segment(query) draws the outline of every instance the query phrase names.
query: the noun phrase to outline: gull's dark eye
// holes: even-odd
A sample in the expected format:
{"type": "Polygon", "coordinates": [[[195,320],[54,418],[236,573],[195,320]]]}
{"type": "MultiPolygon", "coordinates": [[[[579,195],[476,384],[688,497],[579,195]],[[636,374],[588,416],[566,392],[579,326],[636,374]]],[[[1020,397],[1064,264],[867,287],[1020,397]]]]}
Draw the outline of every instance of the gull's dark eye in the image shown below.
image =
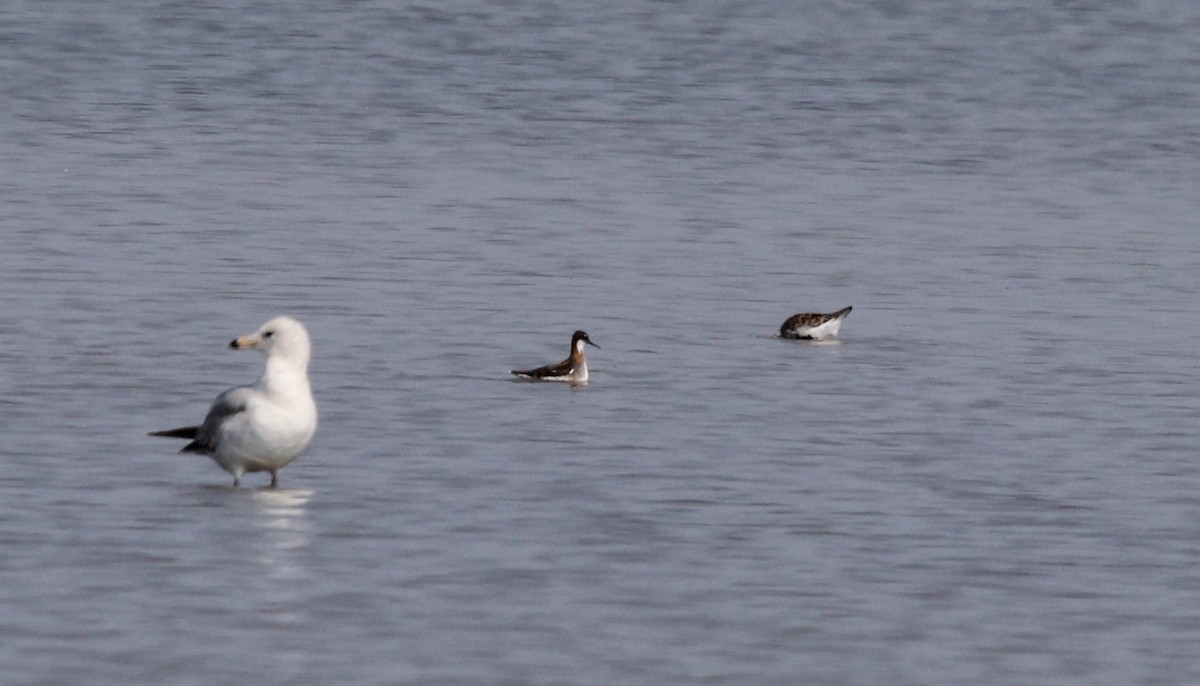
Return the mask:
{"type": "Polygon", "coordinates": [[[270,338],[273,336],[274,332],[270,330],[269,330],[265,332],[264,331],[263,338],[270,338]]]}

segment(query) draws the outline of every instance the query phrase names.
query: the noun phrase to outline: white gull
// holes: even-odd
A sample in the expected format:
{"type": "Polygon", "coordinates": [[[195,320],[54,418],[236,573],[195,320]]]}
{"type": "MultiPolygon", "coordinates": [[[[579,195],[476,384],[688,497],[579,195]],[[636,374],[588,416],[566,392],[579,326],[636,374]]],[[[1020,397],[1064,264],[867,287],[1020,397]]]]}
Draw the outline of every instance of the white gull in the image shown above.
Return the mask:
{"type": "Polygon", "coordinates": [[[270,320],[254,333],[234,339],[229,346],[234,349],[255,348],[264,352],[267,358],[264,372],[256,384],[228,389],[217,397],[201,425],[154,432],[149,435],[191,439],[181,451],[205,454],[234,476],[234,486],[239,486],[243,473],[265,471],[271,474],[271,487],[277,486],[277,471],[292,461],[311,441],[317,425],[317,412],[307,375],[311,352],[311,344],[305,327],[295,319],[280,316],[270,320]]]}

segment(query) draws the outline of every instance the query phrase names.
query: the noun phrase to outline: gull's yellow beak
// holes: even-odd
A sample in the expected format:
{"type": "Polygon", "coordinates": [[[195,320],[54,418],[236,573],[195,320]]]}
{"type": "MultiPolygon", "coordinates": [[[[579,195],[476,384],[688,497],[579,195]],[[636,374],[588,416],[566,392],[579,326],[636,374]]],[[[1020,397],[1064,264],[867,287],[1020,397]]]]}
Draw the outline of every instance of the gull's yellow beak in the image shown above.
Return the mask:
{"type": "Polygon", "coordinates": [[[243,336],[235,339],[231,342],[229,347],[234,349],[249,348],[257,347],[261,339],[256,333],[251,335],[243,336]]]}

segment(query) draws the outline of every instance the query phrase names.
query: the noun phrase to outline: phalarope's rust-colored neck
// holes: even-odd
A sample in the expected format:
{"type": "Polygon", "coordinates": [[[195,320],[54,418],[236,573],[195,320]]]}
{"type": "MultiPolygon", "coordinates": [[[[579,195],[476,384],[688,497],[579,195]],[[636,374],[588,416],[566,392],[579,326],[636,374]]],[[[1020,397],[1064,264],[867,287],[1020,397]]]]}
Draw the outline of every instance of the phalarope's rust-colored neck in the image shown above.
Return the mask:
{"type": "Polygon", "coordinates": [[[796,314],[786,320],[780,328],[779,336],[783,338],[810,340],[822,340],[835,337],[839,331],[842,320],[852,311],[852,307],[848,307],[832,313],[802,313],[796,314]]]}
{"type": "Polygon", "coordinates": [[[567,359],[559,363],[528,370],[511,370],[512,374],[525,379],[541,381],[562,381],[577,384],[582,384],[587,382],[589,375],[584,349],[585,344],[600,348],[593,343],[586,332],[579,330],[574,332],[572,337],[570,354],[567,359]]]}

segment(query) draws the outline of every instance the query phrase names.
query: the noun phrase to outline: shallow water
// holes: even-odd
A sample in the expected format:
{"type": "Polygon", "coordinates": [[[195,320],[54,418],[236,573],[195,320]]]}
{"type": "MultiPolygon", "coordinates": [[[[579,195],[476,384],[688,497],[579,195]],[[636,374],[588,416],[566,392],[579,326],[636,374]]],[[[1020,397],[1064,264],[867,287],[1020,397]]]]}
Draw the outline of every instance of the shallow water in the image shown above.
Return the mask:
{"type": "Polygon", "coordinates": [[[271,8],[224,3],[119,3],[103,15],[83,3],[15,3],[0,8],[0,232],[0,489],[0,667],[4,683],[713,684],[1188,684],[1200,681],[1200,497],[1195,445],[1200,128],[1200,8],[1148,0],[1093,8],[1075,4],[827,3],[819,8],[721,3],[500,6],[459,1],[436,6],[299,2],[271,8]],[[282,489],[230,488],[228,474],[145,432],[198,420],[216,393],[259,374],[261,358],[224,349],[229,340],[286,311],[310,326],[321,427],[311,448],[280,475],[282,489]],[[561,360],[577,327],[596,341],[588,387],[513,382],[507,370],[561,360]],[[775,339],[787,315],[855,306],[834,344],[775,339]]]}

